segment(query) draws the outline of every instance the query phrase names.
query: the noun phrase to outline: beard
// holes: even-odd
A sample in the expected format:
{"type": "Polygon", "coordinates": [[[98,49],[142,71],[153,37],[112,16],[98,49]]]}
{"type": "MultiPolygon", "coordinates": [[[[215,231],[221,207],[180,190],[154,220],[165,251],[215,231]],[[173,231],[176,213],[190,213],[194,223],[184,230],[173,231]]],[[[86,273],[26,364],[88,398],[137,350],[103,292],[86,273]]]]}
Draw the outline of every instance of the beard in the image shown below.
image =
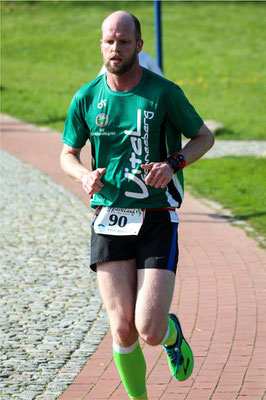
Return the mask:
{"type": "Polygon", "coordinates": [[[137,52],[136,47],[132,55],[128,60],[124,61],[119,65],[112,65],[110,61],[111,60],[109,60],[104,63],[105,67],[107,70],[109,72],[116,75],[122,75],[129,71],[135,63],[137,59],[137,52]]]}

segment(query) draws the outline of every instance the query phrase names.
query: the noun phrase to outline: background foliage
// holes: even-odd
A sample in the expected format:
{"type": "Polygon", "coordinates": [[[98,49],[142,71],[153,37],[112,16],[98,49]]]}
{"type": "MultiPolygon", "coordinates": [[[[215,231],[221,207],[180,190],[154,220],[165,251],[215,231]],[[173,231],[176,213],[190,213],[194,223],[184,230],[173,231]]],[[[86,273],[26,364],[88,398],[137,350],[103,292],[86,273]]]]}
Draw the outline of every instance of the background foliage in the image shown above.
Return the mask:
{"type": "MultiPolygon", "coordinates": [[[[263,101],[265,88],[266,64],[265,42],[266,38],[265,9],[266,3],[208,3],[162,2],[164,69],[166,77],[180,84],[191,101],[204,119],[213,119],[223,122],[225,128],[220,134],[220,138],[245,139],[265,139],[266,113],[263,101]]],[[[124,9],[134,13],[141,19],[144,42],[144,50],[155,56],[154,33],[154,13],[152,1],[104,2],[64,2],[60,1],[42,2],[9,2],[1,2],[2,20],[2,96],[3,102],[2,111],[37,124],[46,125],[62,130],[69,103],[75,90],[95,77],[100,69],[102,61],[99,46],[101,22],[108,13],[118,9],[124,9]]]]}

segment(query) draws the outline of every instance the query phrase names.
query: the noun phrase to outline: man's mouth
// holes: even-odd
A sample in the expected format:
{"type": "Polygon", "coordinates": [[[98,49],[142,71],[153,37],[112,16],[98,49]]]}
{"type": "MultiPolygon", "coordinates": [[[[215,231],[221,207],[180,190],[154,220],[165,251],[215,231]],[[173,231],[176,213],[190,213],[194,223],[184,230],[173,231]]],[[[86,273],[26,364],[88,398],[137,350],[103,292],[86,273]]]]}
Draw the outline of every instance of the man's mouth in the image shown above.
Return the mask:
{"type": "Polygon", "coordinates": [[[121,57],[117,56],[114,56],[110,58],[110,62],[111,61],[115,63],[121,63],[119,62],[123,61],[121,57]]]}

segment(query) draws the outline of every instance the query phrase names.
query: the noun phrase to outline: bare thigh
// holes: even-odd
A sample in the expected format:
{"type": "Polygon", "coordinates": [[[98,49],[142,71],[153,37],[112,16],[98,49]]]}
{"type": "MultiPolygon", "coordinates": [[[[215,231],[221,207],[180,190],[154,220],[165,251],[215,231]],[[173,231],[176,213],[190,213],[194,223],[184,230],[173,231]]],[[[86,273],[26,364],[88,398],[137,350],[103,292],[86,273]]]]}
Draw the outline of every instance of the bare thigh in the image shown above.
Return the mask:
{"type": "Polygon", "coordinates": [[[138,336],[135,325],[135,310],[137,283],[136,263],[134,259],[131,260],[106,262],[97,264],[97,274],[99,287],[102,298],[108,314],[113,339],[115,343],[123,347],[129,346],[135,342],[138,336]]]}
{"type": "Polygon", "coordinates": [[[175,274],[171,271],[159,269],[140,269],[138,272],[138,277],[137,296],[135,312],[135,321],[137,329],[141,337],[148,343],[152,345],[160,344],[166,332],[168,324],[168,316],[173,294],[175,282],[175,274]]]}

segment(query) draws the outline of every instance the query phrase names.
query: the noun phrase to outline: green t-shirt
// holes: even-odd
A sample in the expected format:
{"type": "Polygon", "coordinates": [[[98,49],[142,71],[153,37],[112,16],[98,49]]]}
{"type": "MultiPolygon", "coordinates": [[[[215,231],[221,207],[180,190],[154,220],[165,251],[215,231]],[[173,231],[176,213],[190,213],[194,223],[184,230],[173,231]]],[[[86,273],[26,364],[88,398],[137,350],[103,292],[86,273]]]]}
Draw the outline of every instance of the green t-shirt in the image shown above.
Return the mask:
{"type": "Polygon", "coordinates": [[[198,132],[203,122],[180,88],[172,82],[144,68],[140,83],[133,90],[126,92],[112,91],[106,83],[106,74],[100,76],[77,91],[72,100],[66,121],[63,136],[63,142],[74,148],[82,148],[89,139],[92,150],[92,169],[107,167],[106,172],[101,179],[104,185],[103,189],[92,197],[91,206],[95,208],[99,205],[108,207],[131,208],[145,208],[180,207],[183,197],[184,184],[182,171],[178,171],[165,189],[157,189],[145,184],[146,173],[139,165],[154,162],[164,161],[166,157],[177,153],[181,148],[181,132],[188,138],[194,137],[198,132]]]}

